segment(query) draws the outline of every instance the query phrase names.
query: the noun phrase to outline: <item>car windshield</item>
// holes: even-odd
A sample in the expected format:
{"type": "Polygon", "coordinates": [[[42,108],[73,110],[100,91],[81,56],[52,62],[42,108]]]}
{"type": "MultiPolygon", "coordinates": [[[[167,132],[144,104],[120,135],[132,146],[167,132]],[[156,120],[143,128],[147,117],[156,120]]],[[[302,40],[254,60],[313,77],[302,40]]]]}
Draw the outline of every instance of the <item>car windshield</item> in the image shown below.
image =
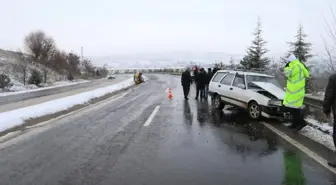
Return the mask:
{"type": "Polygon", "coordinates": [[[255,88],[260,89],[260,87],[256,85],[250,82],[268,82],[273,84],[281,88],[281,86],[279,82],[277,81],[275,77],[267,76],[248,75],[246,75],[247,84],[248,88],[255,88]]]}

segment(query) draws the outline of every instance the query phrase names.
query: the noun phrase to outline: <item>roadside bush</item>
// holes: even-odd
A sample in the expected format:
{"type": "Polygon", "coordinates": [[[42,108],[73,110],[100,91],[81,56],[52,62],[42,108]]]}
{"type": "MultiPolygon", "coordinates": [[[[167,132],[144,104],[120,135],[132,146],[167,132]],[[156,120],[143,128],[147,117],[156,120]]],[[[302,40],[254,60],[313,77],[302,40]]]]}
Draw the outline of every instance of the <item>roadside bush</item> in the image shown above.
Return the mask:
{"type": "Polygon", "coordinates": [[[5,90],[9,89],[12,85],[10,78],[6,75],[4,74],[0,74],[0,88],[4,90],[5,90]]]}
{"type": "Polygon", "coordinates": [[[68,80],[70,81],[74,80],[74,77],[70,72],[67,77],[68,80]]]}
{"type": "Polygon", "coordinates": [[[32,73],[30,77],[28,82],[29,84],[33,84],[38,86],[42,83],[43,77],[40,71],[34,69],[33,71],[32,69],[32,73]]]}

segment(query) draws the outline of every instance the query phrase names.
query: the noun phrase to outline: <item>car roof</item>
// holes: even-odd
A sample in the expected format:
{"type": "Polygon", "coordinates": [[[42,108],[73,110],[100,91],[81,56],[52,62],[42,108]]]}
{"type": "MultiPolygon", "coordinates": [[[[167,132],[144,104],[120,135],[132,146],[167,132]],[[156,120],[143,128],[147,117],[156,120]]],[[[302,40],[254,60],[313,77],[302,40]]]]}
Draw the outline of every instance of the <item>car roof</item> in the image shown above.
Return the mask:
{"type": "Polygon", "coordinates": [[[255,72],[242,71],[236,70],[219,70],[216,72],[224,72],[235,73],[246,74],[244,75],[258,76],[273,77],[275,76],[273,76],[261,73],[255,72]]]}

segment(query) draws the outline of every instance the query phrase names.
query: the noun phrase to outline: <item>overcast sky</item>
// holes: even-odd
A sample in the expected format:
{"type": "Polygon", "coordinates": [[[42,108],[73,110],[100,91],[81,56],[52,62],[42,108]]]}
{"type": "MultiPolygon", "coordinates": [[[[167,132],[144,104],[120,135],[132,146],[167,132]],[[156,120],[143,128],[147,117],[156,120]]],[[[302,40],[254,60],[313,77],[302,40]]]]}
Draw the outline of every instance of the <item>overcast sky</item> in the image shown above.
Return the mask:
{"type": "MultiPolygon", "coordinates": [[[[263,35],[268,42],[267,47],[271,50],[269,55],[277,55],[285,52],[287,48],[286,41],[292,41],[300,22],[304,27],[305,31],[309,36],[309,41],[314,44],[313,53],[321,53],[323,49],[323,44],[321,40],[321,34],[325,34],[325,24],[323,20],[323,15],[330,20],[329,0],[188,0],[12,0],[1,2],[0,20],[1,24],[0,35],[0,48],[15,50],[23,46],[23,39],[30,31],[39,29],[43,30],[56,40],[58,47],[68,51],[72,50],[79,53],[80,47],[84,46],[84,54],[92,56],[103,56],[119,54],[125,54],[180,51],[221,52],[236,54],[243,54],[253,38],[252,33],[256,26],[258,16],[260,16],[264,30],[263,35]]],[[[336,1],[330,5],[336,10],[336,1]]]]}

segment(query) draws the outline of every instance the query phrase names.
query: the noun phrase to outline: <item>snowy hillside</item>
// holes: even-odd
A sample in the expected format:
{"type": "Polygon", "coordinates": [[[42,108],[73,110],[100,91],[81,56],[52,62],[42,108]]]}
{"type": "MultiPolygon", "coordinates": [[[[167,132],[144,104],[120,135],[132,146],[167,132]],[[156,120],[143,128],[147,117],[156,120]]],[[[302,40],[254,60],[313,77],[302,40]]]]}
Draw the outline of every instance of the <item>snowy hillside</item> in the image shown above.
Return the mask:
{"type": "MultiPolygon", "coordinates": [[[[0,49],[0,73],[6,74],[11,80],[14,86],[11,90],[16,91],[20,90],[24,90],[28,88],[36,88],[36,87],[29,85],[25,87],[23,87],[23,71],[24,61],[20,59],[19,55],[16,52],[8,51],[0,49]]],[[[49,70],[47,80],[48,84],[49,83],[61,80],[66,80],[66,76],[62,76],[55,72],[51,70],[49,70]]],[[[36,63],[29,63],[27,67],[28,76],[26,80],[28,80],[30,75],[31,70],[36,69],[42,72],[43,68],[44,67],[40,64],[36,63]]]]}
{"type": "Polygon", "coordinates": [[[205,67],[212,66],[216,62],[222,61],[224,63],[228,64],[231,56],[237,61],[243,56],[237,55],[230,55],[225,53],[213,52],[172,52],[174,53],[154,54],[145,54],[123,55],[116,56],[96,57],[90,57],[95,65],[102,65],[107,64],[109,68],[159,68],[180,67],[184,67],[193,63],[199,64],[205,67]]]}

